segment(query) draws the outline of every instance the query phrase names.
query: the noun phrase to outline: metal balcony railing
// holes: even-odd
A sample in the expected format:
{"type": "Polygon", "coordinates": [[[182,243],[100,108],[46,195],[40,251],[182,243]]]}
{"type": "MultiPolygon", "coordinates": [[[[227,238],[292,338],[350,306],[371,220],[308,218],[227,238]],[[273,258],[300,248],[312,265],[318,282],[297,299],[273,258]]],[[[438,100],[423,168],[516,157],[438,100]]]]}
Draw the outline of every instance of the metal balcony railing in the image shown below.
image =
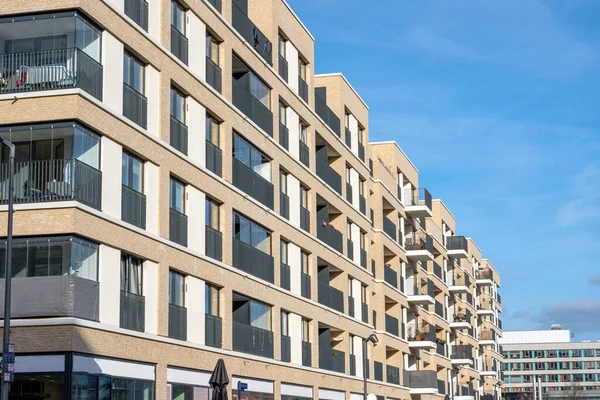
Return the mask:
{"type": "Polygon", "coordinates": [[[435,313],[440,317],[444,319],[445,319],[445,306],[440,302],[436,300],[435,305],[435,313]]]}
{"type": "Polygon", "coordinates": [[[398,288],[398,276],[397,272],[390,267],[386,265],[384,267],[384,281],[386,282],[395,288],[398,288]]]}
{"type": "Polygon", "coordinates": [[[432,196],[427,190],[423,188],[417,189],[405,189],[405,196],[404,200],[406,206],[426,206],[430,211],[432,208],[432,196]]]}
{"type": "Polygon", "coordinates": [[[343,254],[343,237],[342,233],[338,231],[329,224],[324,225],[317,220],[317,237],[331,247],[337,251],[343,254]]]}
{"type": "Polygon", "coordinates": [[[485,267],[486,268],[481,268],[476,271],[476,279],[488,279],[492,280],[494,279],[493,274],[493,270],[492,272],[491,268],[485,267]]]}
{"type": "Polygon", "coordinates": [[[361,318],[362,322],[367,323],[368,323],[368,305],[365,303],[361,303],[361,318]]]}
{"type": "Polygon", "coordinates": [[[453,345],[451,348],[452,353],[451,355],[451,359],[467,359],[472,361],[473,359],[473,350],[471,346],[469,345],[453,345]]]}
{"type": "Polygon", "coordinates": [[[216,146],[211,142],[207,140],[206,143],[206,168],[218,176],[222,176],[222,153],[221,149],[216,146]]]}
{"type": "Polygon", "coordinates": [[[435,341],[435,335],[436,333],[434,325],[424,324],[417,328],[413,333],[414,327],[409,327],[409,331],[408,340],[411,341],[435,341]]]}
{"type": "Polygon", "coordinates": [[[291,277],[290,266],[282,262],[281,264],[280,262],[280,285],[283,289],[290,290],[291,284],[291,277]]]}
{"type": "Polygon", "coordinates": [[[352,296],[348,296],[348,312],[349,316],[354,318],[355,316],[355,308],[354,310],[355,304],[354,299],[352,296]]]}
{"type": "Polygon", "coordinates": [[[188,39],[175,27],[171,25],[171,53],[177,57],[181,61],[186,65],[188,64],[188,39]]]}
{"type": "Polygon", "coordinates": [[[438,393],[444,395],[446,394],[446,384],[444,380],[439,380],[439,379],[437,380],[438,384],[438,393]]]}
{"type": "Polygon", "coordinates": [[[232,184],[270,209],[274,209],[274,189],[273,184],[264,178],[253,170],[234,157],[232,159],[232,184]]]}
{"type": "Polygon", "coordinates": [[[188,126],[171,115],[170,120],[170,145],[182,153],[186,155],[188,154],[188,126]]]}
{"type": "Polygon", "coordinates": [[[170,303],[169,306],[168,327],[168,331],[169,337],[176,339],[185,340],[187,339],[187,309],[183,307],[170,303]]]}
{"type": "Polygon", "coordinates": [[[169,230],[170,234],[170,240],[183,246],[187,247],[188,243],[188,219],[186,215],[177,211],[176,209],[170,208],[169,230]]]}
{"type": "Polygon", "coordinates": [[[332,188],[341,196],[341,177],[329,164],[327,159],[322,157],[316,156],[316,163],[317,167],[316,169],[317,175],[321,178],[332,188]]]}
{"type": "Polygon", "coordinates": [[[220,67],[213,60],[206,56],[206,82],[216,90],[217,92],[222,93],[222,71],[220,67]]]}
{"type": "Polygon", "coordinates": [[[396,239],[396,226],[390,219],[385,216],[383,216],[383,231],[388,235],[395,241],[396,239]]]}
{"type": "Polygon", "coordinates": [[[302,341],[302,365],[305,366],[310,367],[312,364],[312,352],[311,343],[309,342],[302,341]]]}
{"type": "Polygon", "coordinates": [[[375,361],[374,362],[374,380],[381,381],[383,381],[383,365],[381,362],[375,361]]]}
{"type": "Polygon", "coordinates": [[[363,195],[359,195],[359,211],[364,215],[366,215],[366,200],[364,196],[363,195]]]}
{"type": "Polygon", "coordinates": [[[102,100],[103,72],[103,66],[79,48],[67,48],[32,52],[5,54],[0,54],[0,67],[2,71],[2,77],[0,81],[0,94],[72,88],[80,88],[99,100],[102,100]]]}
{"type": "Polygon", "coordinates": [[[347,128],[345,128],[345,144],[349,147],[351,147],[351,145],[352,139],[351,141],[352,136],[351,131],[347,128]]]}
{"type": "Polygon", "coordinates": [[[344,310],[343,292],[329,285],[329,282],[318,282],[318,302],[343,314],[344,310]]]}
{"type": "Polygon", "coordinates": [[[350,375],[352,376],[356,376],[356,357],[354,354],[350,354],[349,357],[350,375]]]}
{"type": "Polygon", "coordinates": [[[207,256],[219,261],[222,261],[222,247],[223,249],[222,240],[222,233],[219,231],[207,225],[205,227],[205,250],[207,256]]]}
{"type": "Polygon", "coordinates": [[[350,203],[352,204],[353,200],[353,192],[351,184],[347,182],[346,185],[346,200],[350,203]]]}
{"type": "Polygon", "coordinates": [[[249,325],[233,321],[233,350],[264,357],[270,358],[274,358],[273,332],[249,325]]]}
{"type": "Polygon", "coordinates": [[[400,385],[400,369],[391,365],[386,365],[386,379],[387,383],[393,384],[400,385]]]}
{"type": "Polygon", "coordinates": [[[354,244],[351,239],[347,239],[347,257],[351,259],[353,259],[354,255],[354,244]]]}
{"type": "Polygon", "coordinates": [[[408,371],[404,370],[404,386],[416,389],[437,389],[437,375],[435,371],[428,370],[408,371]]]}
{"type": "Polygon", "coordinates": [[[437,342],[436,343],[436,352],[438,355],[445,356],[445,345],[441,343],[437,342]]]}
{"type": "Polygon", "coordinates": [[[289,198],[285,193],[281,192],[280,193],[280,215],[285,218],[289,220],[290,216],[290,202],[289,198]]]}
{"type": "Polygon", "coordinates": [[[145,297],[140,295],[121,290],[120,295],[120,327],[124,329],[134,330],[140,332],[144,332],[145,326],[145,297]]]}
{"type": "Polygon", "coordinates": [[[405,241],[405,247],[407,251],[426,250],[433,254],[434,252],[433,241],[431,237],[427,233],[421,232],[412,232],[407,235],[405,241]]]}
{"type": "Polygon", "coordinates": [[[399,326],[398,319],[394,317],[387,314],[385,316],[385,331],[395,336],[399,336],[399,326]]]}
{"type": "Polygon", "coordinates": [[[222,318],[218,316],[214,316],[210,314],[205,314],[205,341],[206,345],[213,347],[222,348],[222,318]]]}
{"type": "Polygon", "coordinates": [[[125,83],[123,85],[123,115],[127,118],[141,127],[147,130],[147,98],[125,83]]]}
{"type": "Polygon", "coordinates": [[[468,244],[467,239],[463,236],[449,236],[447,237],[446,238],[446,246],[447,250],[461,250],[468,251],[468,244]]]}
{"type": "Polygon", "coordinates": [[[311,299],[311,276],[304,273],[301,273],[301,293],[302,297],[309,299],[311,299]]]}
{"type": "Polygon", "coordinates": [[[304,207],[300,206],[300,227],[307,232],[310,232],[310,211],[304,207]]]}
{"type": "Polygon", "coordinates": [[[288,82],[288,63],[286,59],[280,54],[279,55],[279,67],[278,71],[280,76],[284,79],[285,82],[288,82]]]}
{"type": "Polygon", "coordinates": [[[319,357],[319,368],[326,369],[332,371],[341,373],[345,373],[345,353],[341,351],[328,348],[326,349],[321,349],[320,347],[319,352],[325,353],[323,357],[319,357]]]}
{"type": "Polygon", "coordinates": [[[146,196],[142,193],[130,188],[126,185],[122,185],[122,219],[123,221],[134,225],[142,229],[146,229],[146,196]]]}
{"type": "Polygon", "coordinates": [[[359,159],[361,159],[364,163],[365,159],[365,148],[363,144],[359,142],[358,145],[358,155],[359,159]]]}
{"type": "Polygon", "coordinates": [[[143,29],[148,32],[148,3],[144,0],[125,0],[124,5],[124,10],[125,14],[135,22],[143,29]]]}
{"type": "Polygon", "coordinates": [[[307,104],[308,102],[308,94],[309,88],[308,90],[308,85],[304,80],[303,78],[299,76],[298,79],[298,86],[299,84],[298,91],[300,96],[307,104]]]}
{"type": "Polygon", "coordinates": [[[274,284],[274,260],[272,256],[241,241],[233,237],[233,266],[238,269],[274,284]]]}
{"type": "Polygon", "coordinates": [[[366,270],[367,266],[367,253],[365,249],[361,248],[360,251],[360,263],[361,267],[365,268],[366,270]]]}
{"type": "Polygon", "coordinates": [[[310,166],[309,149],[307,145],[303,142],[300,139],[299,144],[299,156],[300,162],[304,164],[305,166],[309,168],[310,166]]]}
{"type": "Polygon", "coordinates": [[[270,109],[257,98],[245,87],[236,79],[232,79],[232,101],[235,106],[254,122],[270,136],[273,137],[273,115],[270,109]]]}
{"type": "Polygon", "coordinates": [[[279,127],[279,144],[287,150],[289,150],[289,129],[284,125],[280,122],[279,127]]]}
{"type": "Polygon", "coordinates": [[[434,275],[438,277],[441,280],[443,280],[443,275],[442,268],[438,263],[434,261],[433,264],[433,269],[434,275]]]}
{"type": "Polygon", "coordinates": [[[208,0],[211,5],[220,13],[222,12],[222,0],[208,0]]]}
{"type": "Polygon", "coordinates": [[[317,113],[323,120],[333,131],[338,137],[341,137],[340,128],[341,130],[340,120],[338,116],[328,107],[325,100],[315,92],[315,110],[317,113]]]}
{"type": "Polygon", "coordinates": [[[249,18],[243,10],[237,5],[235,1],[232,1],[232,24],[236,31],[241,34],[243,38],[247,41],[249,45],[255,49],[259,54],[269,65],[273,66],[272,57],[272,44],[260,30],[249,18]]]}
{"type": "Polygon", "coordinates": [[[291,362],[291,336],[281,335],[281,361],[286,362],[291,362]]]}

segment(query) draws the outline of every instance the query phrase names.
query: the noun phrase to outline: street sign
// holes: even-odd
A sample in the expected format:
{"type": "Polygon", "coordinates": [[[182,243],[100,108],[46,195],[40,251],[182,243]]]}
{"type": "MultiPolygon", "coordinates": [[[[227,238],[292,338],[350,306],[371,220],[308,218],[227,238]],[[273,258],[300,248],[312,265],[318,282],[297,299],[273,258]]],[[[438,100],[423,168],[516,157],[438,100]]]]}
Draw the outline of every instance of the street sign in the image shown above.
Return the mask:
{"type": "Polygon", "coordinates": [[[7,344],[5,344],[3,348],[5,354],[8,353],[15,353],[15,345],[11,343],[7,344]]]}
{"type": "Polygon", "coordinates": [[[3,382],[13,382],[14,380],[14,373],[12,372],[4,372],[3,375],[3,382]]]}
{"type": "Polygon", "coordinates": [[[240,381],[238,381],[238,395],[240,396],[242,392],[248,389],[248,384],[240,381]]]}

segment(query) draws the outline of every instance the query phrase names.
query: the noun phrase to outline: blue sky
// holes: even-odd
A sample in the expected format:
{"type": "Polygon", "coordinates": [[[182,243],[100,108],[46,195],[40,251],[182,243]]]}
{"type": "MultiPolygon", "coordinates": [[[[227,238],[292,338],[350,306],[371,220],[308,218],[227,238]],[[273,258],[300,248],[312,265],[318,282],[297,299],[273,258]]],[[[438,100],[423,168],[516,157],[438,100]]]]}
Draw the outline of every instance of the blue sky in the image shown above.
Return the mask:
{"type": "Polygon", "coordinates": [[[600,339],[600,24],[600,0],[543,1],[523,0],[418,1],[407,0],[287,0],[315,37],[316,73],[343,72],[370,107],[370,137],[371,141],[396,140],[419,169],[421,186],[427,187],[434,197],[443,199],[457,219],[458,234],[472,237],[502,275],[503,319],[504,329],[540,329],[557,322],[574,330],[575,340],[600,339]]]}

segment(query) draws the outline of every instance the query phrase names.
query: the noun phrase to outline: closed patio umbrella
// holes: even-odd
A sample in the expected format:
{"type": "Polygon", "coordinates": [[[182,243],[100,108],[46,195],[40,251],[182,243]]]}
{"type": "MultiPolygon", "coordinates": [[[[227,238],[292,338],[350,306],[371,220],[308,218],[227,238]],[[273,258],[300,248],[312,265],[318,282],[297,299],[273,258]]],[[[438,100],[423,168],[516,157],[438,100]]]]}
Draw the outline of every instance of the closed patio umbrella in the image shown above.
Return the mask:
{"type": "Polygon", "coordinates": [[[229,380],[224,361],[223,359],[219,359],[216,365],[209,381],[210,386],[213,388],[212,400],[228,400],[227,392],[226,388],[229,382],[229,380]]]}

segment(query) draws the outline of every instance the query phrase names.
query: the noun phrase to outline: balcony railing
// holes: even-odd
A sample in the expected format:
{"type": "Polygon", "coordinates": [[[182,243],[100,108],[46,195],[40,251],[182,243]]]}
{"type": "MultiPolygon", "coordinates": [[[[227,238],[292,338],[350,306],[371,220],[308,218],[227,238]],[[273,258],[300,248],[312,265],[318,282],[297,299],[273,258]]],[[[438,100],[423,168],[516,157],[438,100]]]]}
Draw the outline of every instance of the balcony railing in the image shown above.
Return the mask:
{"type": "Polygon", "coordinates": [[[310,232],[310,211],[305,208],[301,206],[300,207],[300,227],[307,232],[310,232]]]}
{"type": "Polygon", "coordinates": [[[207,225],[205,227],[205,251],[207,256],[212,258],[218,261],[222,261],[222,247],[223,249],[222,240],[222,233],[219,231],[207,225]]]}
{"type": "Polygon", "coordinates": [[[254,122],[270,136],[273,137],[273,115],[270,109],[266,106],[236,79],[232,79],[232,92],[233,104],[245,114],[249,118],[254,122]]]}
{"type": "Polygon", "coordinates": [[[281,361],[286,362],[291,362],[291,336],[281,335],[281,361]]]}
{"type": "Polygon", "coordinates": [[[211,5],[220,13],[222,12],[222,0],[208,0],[211,5]]]}
{"type": "Polygon", "coordinates": [[[317,220],[317,237],[331,247],[341,253],[343,253],[343,237],[342,233],[338,231],[329,224],[324,225],[317,220]]]}
{"type": "Polygon", "coordinates": [[[354,255],[354,244],[351,239],[347,239],[347,257],[351,259],[353,259],[354,255]]]}
{"type": "Polygon", "coordinates": [[[353,192],[352,187],[350,183],[346,183],[346,200],[350,203],[354,202],[353,201],[353,192]]]}
{"type": "MultiPolygon", "coordinates": [[[[57,160],[48,160],[15,162],[14,169],[14,203],[30,203],[74,200],[99,210],[101,209],[102,191],[102,172],[76,159],[61,159],[57,160]]],[[[0,164],[0,204],[8,203],[9,183],[9,164],[0,164]]]]}
{"type": "Polygon", "coordinates": [[[438,355],[445,356],[445,344],[444,344],[437,342],[436,343],[436,352],[438,355]]]}
{"type": "Polygon", "coordinates": [[[320,368],[325,369],[332,371],[341,373],[345,373],[345,353],[341,351],[337,350],[329,349],[319,349],[320,354],[319,365],[320,368]]]}
{"type": "Polygon", "coordinates": [[[280,285],[283,289],[290,290],[291,284],[291,279],[290,266],[284,263],[280,263],[280,285]]]}
{"type": "Polygon", "coordinates": [[[323,120],[333,131],[338,137],[341,137],[340,128],[341,130],[340,120],[338,116],[327,106],[326,101],[315,92],[315,110],[317,113],[323,120]]]}
{"type": "Polygon", "coordinates": [[[366,270],[367,266],[367,253],[365,249],[361,248],[360,251],[360,263],[361,267],[365,268],[366,270]]]}
{"type": "Polygon", "coordinates": [[[383,216],[383,228],[384,232],[390,236],[395,242],[396,239],[396,226],[390,219],[385,216],[383,216]]]}
{"type": "Polygon", "coordinates": [[[299,75],[298,80],[298,86],[299,84],[298,91],[300,96],[307,104],[309,100],[308,97],[308,91],[309,93],[308,85],[305,80],[301,77],[299,75]]]}
{"type": "Polygon", "coordinates": [[[437,375],[435,371],[429,370],[408,371],[404,370],[404,386],[416,389],[434,389],[438,388],[437,383],[437,375]]]}
{"type": "Polygon", "coordinates": [[[363,195],[359,195],[359,211],[364,215],[366,215],[366,200],[364,196],[363,195]]]}
{"type": "Polygon", "coordinates": [[[312,364],[312,352],[311,343],[309,342],[302,341],[302,365],[305,366],[310,367],[312,364]]]}
{"type": "Polygon", "coordinates": [[[355,316],[355,302],[353,297],[352,296],[348,296],[348,315],[354,318],[355,316]]]}
{"type": "Polygon", "coordinates": [[[374,362],[374,380],[381,381],[383,381],[383,365],[381,362],[375,361],[374,362]]]}
{"type": "Polygon", "coordinates": [[[170,116],[170,145],[177,150],[186,155],[188,154],[188,126],[175,118],[176,117],[170,116]]]}
{"type": "Polygon", "coordinates": [[[123,221],[134,225],[142,229],[146,229],[146,196],[143,194],[122,184],[122,219],[123,221]]]}
{"type": "Polygon", "coordinates": [[[435,305],[435,313],[440,317],[444,319],[445,317],[445,306],[440,302],[436,300],[435,305]]]}
{"type": "Polygon", "coordinates": [[[214,145],[214,144],[207,140],[206,143],[206,168],[218,176],[222,176],[222,152],[220,148],[214,145]]]}
{"type": "Polygon", "coordinates": [[[442,268],[438,263],[434,261],[433,264],[433,269],[434,275],[438,277],[439,279],[443,281],[443,275],[442,268]]]}
{"type": "Polygon", "coordinates": [[[102,100],[103,68],[101,64],[96,61],[83,51],[77,48],[68,48],[33,52],[5,54],[0,55],[0,68],[2,68],[2,77],[0,81],[0,94],[74,88],[80,88],[99,100],[102,100]]]}
{"type": "Polygon", "coordinates": [[[395,288],[398,288],[398,277],[397,272],[390,267],[386,265],[384,267],[384,281],[386,282],[395,288]]]}
{"type": "Polygon", "coordinates": [[[289,129],[284,125],[280,122],[279,127],[279,144],[287,150],[289,150],[289,129]]]}
{"type": "Polygon", "coordinates": [[[330,286],[328,282],[318,282],[318,302],[321,304],[343,313],[344,309],[343,292],[330,286]]]}
{"type": "Polygon", "coordinates": [[[446,393],[446,384],[444,380],[439,380],[438,378],[438,393],[442,395],[445,395],[446,393]]]}
{"type": "Polygon", "coordinates": [[[174,339],[185,340],[187,339],[187,309],[184,307],[169,303],[168,330],[169,337],[174,339]]]}
{"type": "Polygon", "coordinates": [[[249,18],[243,10],[237,5],[235,1],[232,1],[232,24],[236,31],[241,34],[243,38],[247,41],[249,45],[255,49],[259,54],[269,65],[273,66],[272,57],[272,44],[267,38],[249,18]]]}
{"type": "Polygon", "coordinates": [[[329,164],[327,159],[322,157],[317,156],[316,159],[317,168],[316,169],[317,175],[321,178],[332,188],[339,194],[341,195],[341,177],[329,164]]]}
{"type": "Polygon", "coordinates": [[[170,234],[170,240],[183,246],[187,247],[188,243],[188,219],[186,215],[177,211],[176,209],[170,208],[169,230],[170,234]]]}
{"type": "Polygon", "coordinates": [[[411,332],[414,330],[414,326],[409,328],[410,331],[408,337],[408,341],[435,341],[435,337],[436,331],[434,325],[424,324],[416,328],[416,332],[411,332]]]}
{"type": "Polygon", "coordinates": [[[365,148],[363,144],[359,142],[358,145],[358,153],[359,159],[361,159],[364,163],[365,159],[365,148]]]}
{"type": "Polygon", "coordinates": [[[367,323],[368,323],[368,305],[365,303],[361,303],[361,318],[362,322],[367,323]]]}
{"type": "Polygon", "coordinates": [[[431,237],[427,233],[421,232],[413,232],[406,236],[405,243],[405,247],[407,251],[410,251],[426,250],[433,254],[434,252],[433,241],[431,237]]]}
{"type": "Polygon", "coordinates": [[[481,280],[485,279],[492,280],[494,279],[493,275],[493,271],[489,268],[483,268],[476,271],[476,279],[481,279],[481,280]]]}
{"type": "Polygon", "coordinates": [[[267,180],[250,168],[234,157],[232,160],[232,165],[233,169],[232,174],[233,178],[232,181],[233,185],[271,209],[274,209],[274,189],[272,183],[267,180]]]}
{"type": "Polygon", "coordinates": [[[463,236],[449,236],[447,237],[446,238],[446,246],[447,250],[461,250],[468,251],[468,246],[467,239],[463,236]]]}
{"type": "Polygon", "coordinates": [[[349,362],[350,372],[349,372],[351,376],[356,376],[356,357],[354,354],[350,354],[349,357],[349,362]]]}
{"type": "Polygon", "coordinates": [[[348,147],[351,147],[352,139],[351,141],[352,137],[351,131],[347,128],[345,128],[345,142],[348,147]]]}
{"type": "Polygon", "coordinates": [[[214,316],[210,314],[205,314],[205,341],[206,345],[213,347],[222,348],[222,318],[218,316],[214,316]]]}
{"type": "Polygon", "coordinates": [[[123,115],[127,118],[141,127],[147,130],[147,98],[125,83],[123,85],[123,115]]]}
{"type": "Polygon", "coordinates": [[[452,349],[451,359],[464,359],[473,360],[473,350],[471,346],[469,345],[454,345],[453,344],[452,349]]]}
{"type": "Polygon", "coordinates": [[[171,53],[177,57],[181,61],[186,65],[188,64],[188,39],[175,27],[171,25],[171,53]]]}
{"type": "Polygon", "coordinates": [[[206,82],[216,90],[217,92],[222,93],[222,71],[220,67],[213,60],[206,56],[206,82]]]}
{"type": "Polygon", "coordinates": [[[288,82],[288,63],[286,59],[280,54],[279,55],[279,67],[278,71],[280,76],[284,79],[285,82],[288,82]]]}
{"type": "Polygon", "coordinates": [[[310,275],[303,273],[301,273],[301,296],[305,298],[310,299],[311,297],[311,279],[310,275]]]}
{"type": "Polygon", "coordinates": [[[285,218],[289,220],[290,216],[290,201],[288,196],[284,193],[280,192],[280,215],[285,218]]]}
{"type": "Polygon", "coordinates": [[[386,365],[386,381],[389,383],[393,384],[400,385],[400,369],[391,365],[386,365]]]}
{"type": "Polygon", "coordinates": [[[143,29],[148,32],[148,3],[144,0],[125,0],[124,4],[124,8],[125,14],[135,22],[143,29]]]}
{"type": "Polygon", "coordinates": [[[270,358],[274,358],[273,333],[274,332],[249,325],[233,321],[233,350],[264,357],[270,358]]]}
{"type": "Polygon", "coordinates": [[[432,196],[427,190],[423,188],[417,189],[409,189],[405,190],[405,206],[426,206],[430,211],[432,208],[432,196]]]}
{"type": "Polygon", "coordinates": [[[233,266],[238,269],[274,284],[274,260],[272,256],[241,241],[233,237],[233,266]]]}
{"type": "Polygon", "coordinates": [[[299,156],[300,162],[306,166],[306,167],[310,168],[309,148],[308,147],[305,143],[300,140],[299,143],[299,156]]]}
{"type": "Polygon", "coordinates": [[[387,314],[385,316],[385,331],[395,336],[399,336],[399,326],[398,319],[394,317],[387,314]]]}

